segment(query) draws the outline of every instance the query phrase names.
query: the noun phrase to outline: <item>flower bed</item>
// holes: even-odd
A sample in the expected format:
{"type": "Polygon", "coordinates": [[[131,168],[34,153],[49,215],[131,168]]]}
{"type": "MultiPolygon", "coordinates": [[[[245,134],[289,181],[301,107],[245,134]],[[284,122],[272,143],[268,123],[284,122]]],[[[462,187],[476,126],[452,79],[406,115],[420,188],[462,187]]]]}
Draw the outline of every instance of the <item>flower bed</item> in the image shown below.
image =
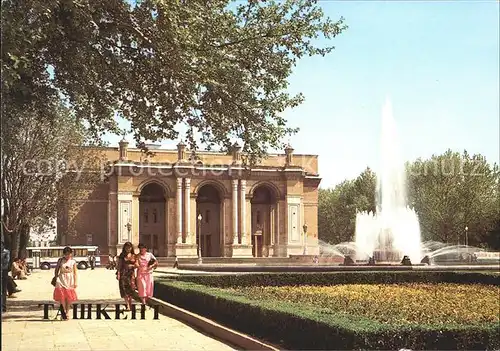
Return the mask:
{"type": "Polygon", "coordinates": [[[438,275],[428,275],[433,283],[413,281],[424,280],[422,275],[400,275],[354,274],[347,275],[315,274],[279,274],[224,276],[194,276],[175,279],[156,280],[155,296],[238,330],[290,349],[456,349],[500,349],[500,333],[498,307],[499,286],[485,283],[499,278],[494,275],[444,275],[447,281],[465,281],[471,284],[445,283],[436,283],[438,275]],[[300,281],[301,285],[286,285],[292,281],[300,281]],[[319,285],[321,281],[332,281],[336,283],[319,285]],[[272,284],[254,284],[257,282],[271,282],[272,284]],[[384,284],[376,283],[377,279],[382,280],[384,284]],[[341,284],[347,279],[350,284],[341,284]]]}
{"type": "Polygon", "coordinates": [[[392,285],[354,285],[318,286],[251,287],[226,289],[229,293],[257,301],[282,302],[300,305],[306,305],[319,310],[332,312],[336,311],[348,315],[365,317],[384,324],[403,325],[459,326],[480,325],[487,323],[500,323],[499,308],[500,288],[493,286],[482,286],[447,284],[414,284],[392,285]]]}

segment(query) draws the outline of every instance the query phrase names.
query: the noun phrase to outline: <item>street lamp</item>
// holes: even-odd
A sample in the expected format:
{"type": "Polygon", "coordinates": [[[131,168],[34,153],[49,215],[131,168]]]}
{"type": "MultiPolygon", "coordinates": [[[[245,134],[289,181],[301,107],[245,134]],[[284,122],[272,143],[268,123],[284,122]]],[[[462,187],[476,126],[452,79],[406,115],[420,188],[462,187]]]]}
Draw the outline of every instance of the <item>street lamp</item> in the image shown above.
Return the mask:
{"type": "Polygon", "coordinates": [[[468,226],[465,226],[465,245],[468,246],[468,226]]]}
{"type": "Polygon", "coordinates": [[[304,237],[304,246],[303,255],[307,255],[307,231],[308,227],[307,224],[305,224],[303,225],[304,237]]]}
{"type": "Polygon", "coordinates": [[[201,213],[200,213],[197,218],[198,220],[198,237],[199,235],[198,242],[198,264],[202,264],[201,245],[202,238],[201,235],[201,225],[202,217],[201,213]]]}

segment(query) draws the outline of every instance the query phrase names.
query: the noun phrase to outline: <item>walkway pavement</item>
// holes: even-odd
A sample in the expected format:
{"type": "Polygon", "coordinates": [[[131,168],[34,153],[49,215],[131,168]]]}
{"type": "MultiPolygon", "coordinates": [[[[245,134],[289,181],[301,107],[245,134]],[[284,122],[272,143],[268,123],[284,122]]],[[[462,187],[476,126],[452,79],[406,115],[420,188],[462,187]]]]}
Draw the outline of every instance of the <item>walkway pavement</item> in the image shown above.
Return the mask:
{"type": "Polygon", "coordinates": [[[159,320],[153,320],[153,310],[147,309],[145,319],[141,320],[139,310],[135,320],[131,320],[130,312],[127,320],[115,320],[114,303],[122,303],[119,294],[118,287],[114,272],[102,269],[79,271],[79,285],[77,289],[79,303],[110,304],[107,310],[111,320],[97,320],[94,306],[91,319],[62,321],[56,318],[57,310],[49,310],[49,320],[44,320],[44,310],[37,304],[46,303],[53,303],[52,298],[53,288],[50,281],[54,271],[36,271],[25,281],[16,281],[22,292],[16,294],[18,298],[8,298],[7,303],[8,312],[2,315],[2,336],[1,349],[7,351],[28,350],[32,351],[47,350],[155,350],[233,350],[233,348],[219,341],[213,339],[174,319],[159,314],[159,320]]]}

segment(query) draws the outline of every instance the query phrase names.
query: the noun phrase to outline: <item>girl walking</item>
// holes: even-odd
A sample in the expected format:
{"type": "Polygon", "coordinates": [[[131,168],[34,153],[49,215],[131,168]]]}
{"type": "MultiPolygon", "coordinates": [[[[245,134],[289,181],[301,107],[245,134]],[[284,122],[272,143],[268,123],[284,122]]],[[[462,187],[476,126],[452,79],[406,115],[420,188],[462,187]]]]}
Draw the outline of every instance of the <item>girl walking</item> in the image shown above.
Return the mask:
{"type": "Polygon", "coordinates": [[[55,287],[53,295],[54,300],[60,303],[63,312],[62,315],[62,320],[68,320],[69,316],[69,307],[73,302],[77,300],[77,295],[75,290],[77,287],[77,267],[76,262],[72,257],[72,249],[68,246],[63,249],[63,257],[58,260],[55,272],[55,287]]]}
{"type": "Polygon", "coordinates": [[[117,262],[117,279],[119,282],[119,288],[121,297],[125,299],[127,310],[130,310],[131,306],[132,298],[134,294],[135,286],[135,275],[136,261],[133,246],[131,242],[126,242],[123,246],[122,251],[118,257],[117,262]]]}
{"type": "Polygon", "coordinates": [[[136,262],[136,266],[138,270],[138,274],[137,279],[139,297],[141,298],[142,304],[146,304],[147,299],[153,296],[154,284],[153,274],[153,270],[158,266],[158,262],[155,256],[151,253],[147,251],[147,247],[143,243],[138,246],[140,251],[136,262]]]}

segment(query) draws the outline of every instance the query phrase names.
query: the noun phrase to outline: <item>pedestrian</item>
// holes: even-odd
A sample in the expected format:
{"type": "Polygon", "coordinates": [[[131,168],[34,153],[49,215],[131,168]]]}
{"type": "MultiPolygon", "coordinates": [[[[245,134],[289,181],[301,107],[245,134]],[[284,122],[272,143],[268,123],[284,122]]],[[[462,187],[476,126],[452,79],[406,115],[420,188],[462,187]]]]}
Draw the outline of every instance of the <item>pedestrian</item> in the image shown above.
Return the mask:
{"type": "Polygon", "coordinates": [[[139,253],[136,262],[136,267],[138,270],[137,280],[138,290],[139,296],[143,305],[145,305],[147,299],[153,296],[154,284],[153,274],[153,270],[158,266],[158,262],[156,258],[152,253],[147,251],[146,245],[140,243],[138,247],[139,247],[139,253]]]}
{"type": "Polygon", "coordinates": [[[96,259],[93,253],[90,257],[89,262],[90,260],[90,264],[91,270],[94,270],[95,266],[96,259]]]}
{"type": "Polygon", "coordinates": [[[7,305],[6,303],[7,295],[8,276],[9,270],[10,252],[5,246],[4,242],[2,240],[1,245],[1,260],[2,270],[1,274],[2,300],[2,313],[7,311],[7,305]]]}
{"type": "Polygon", "coordinates": [[[122,251],[118,257],[117,262],[117,270],[116,277],[119,283],[119,288],[121,297],[125,299],[126,306],[126,310],[130,310],[132,298],[134,294],[136,285],[135,282],[136,279],[135,274],[135,267],[136,260],[134,251],[133,246],[131,242],[127,242],[122,246],[122,251]]]}
{"type": "Polygon", "coordinates": [[[76,262],[72,257],[73,250],[68,246],[63,249],[63,257],[60,258],[57,263],[53,280],[53,285],[55,285],[53,296],[54,300],[61,304],[62,320],[68,320],[69,316],[69,308],[72,303],[77,300],[77,295],[75,290],[77,287],[77,266],[76,262]]]}
{"type": "Polygon", "coordinates": [[[16,298],[15,293],[21,292],[20,288],[19,290],[17,286],[17,285],[13,279],[10,275],[7,275],[7,297],[10,298],[16,298]]]}

